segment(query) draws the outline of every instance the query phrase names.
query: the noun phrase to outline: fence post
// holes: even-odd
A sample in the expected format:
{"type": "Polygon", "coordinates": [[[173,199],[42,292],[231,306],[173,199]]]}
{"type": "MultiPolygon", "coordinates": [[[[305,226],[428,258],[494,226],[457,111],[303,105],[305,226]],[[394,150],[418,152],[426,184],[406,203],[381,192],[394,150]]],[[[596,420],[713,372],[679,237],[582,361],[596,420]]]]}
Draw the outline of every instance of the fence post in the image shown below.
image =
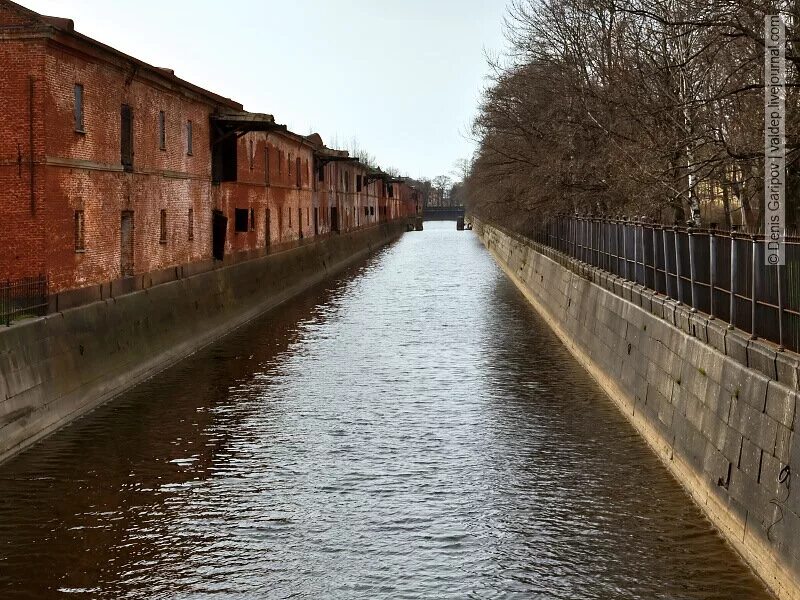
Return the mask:
{"type": "Polygon", "coordinates": [[[738,280],[738,245],[735,237],[731,232],[730,237],[731,245],[730,258],[731,262],[730,271],[730,303],[729,312],[730,312],[728,329],[734,329],[736,321],[736,284],[738,280]]]}
{"type": "Polygon", "coordinates": [[[752,235],[751,270],[751,339],[757,339],[756,326],[757,284],[757,263],[758,247],[756,235],[752,235]]]}
{"type": "Polygon", "coordinates": [[[693,232],[693,228],[689,228],[687,233],[688,237],[688,246],[690,270],[690,283],[691,303],[692,305],[691,312],[697,312],[696,274],[696,259],[694,249],[696,237],[693,232]]]}
{"type": "Polygon", "coordinates": [[[662,240],[663,252],[663,265],[665,277],[665,294],[667,297],[671,297],[669,285],[670,281],[668,265],[668,260],[667,241],[666,228],[662,226],[660,228],[662,240]]]}
{"type": "Polygon", "coordinates": [[[712,320],[715,318],[714,307],[715,277],[717,264],[717,239],[713,230],[709,234],[710,256],[709,287],[710,291],[709,302],[709,319],[712,320]]]}
{"type": "Polygon", "coordinates": [[[679,306],[683,301],[683,285],[681,269],[679,234],[679,230],[676,225],[673,230],[674,232],[675,259],[677,290],[677,299],[679,306]]]}
{"type": "Polygon", "coordinates": [[[659,292],[658,285],[658,258],[657,239],[656,228],[655,223],[651,229],[651,233],[653,253],[653,289],[656,294],[660,293],[659,292]]]}
{"type": "Polygon", "coordinates": [[[778,351],[785,351],[784,340],[784,333],[783,329],[784,311],[782,276],[783,270],[780,264],[776,264],[777,274],[777,285],[778,307],[779,346],[778,351]]]}

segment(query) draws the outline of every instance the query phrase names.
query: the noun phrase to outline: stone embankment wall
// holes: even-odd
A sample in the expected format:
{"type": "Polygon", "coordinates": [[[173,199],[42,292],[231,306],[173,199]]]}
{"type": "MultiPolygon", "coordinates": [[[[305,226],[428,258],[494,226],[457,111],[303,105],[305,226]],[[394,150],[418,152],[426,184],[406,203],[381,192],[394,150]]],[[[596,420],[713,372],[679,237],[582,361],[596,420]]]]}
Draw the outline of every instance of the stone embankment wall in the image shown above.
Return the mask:
{"type": "Polygon", "coordinates": [[[329,237],[325,240],[120,295],[0,329],[0,462],[56,429],[295,295],[363,258],[372,251],[399,237],[406,227],[405,220],[329,237]]]}
{"type": "Polygon", "coordinates": [[[800,599],[800,442],[794,432],[798,389],[798,356],[778,351],[768,343],[756,340],[637,285],[568,258],[523,237],[474,219],[475,229],[495,259],[570,350],[601,385],[716,526],[779,598],[800,599]]]}

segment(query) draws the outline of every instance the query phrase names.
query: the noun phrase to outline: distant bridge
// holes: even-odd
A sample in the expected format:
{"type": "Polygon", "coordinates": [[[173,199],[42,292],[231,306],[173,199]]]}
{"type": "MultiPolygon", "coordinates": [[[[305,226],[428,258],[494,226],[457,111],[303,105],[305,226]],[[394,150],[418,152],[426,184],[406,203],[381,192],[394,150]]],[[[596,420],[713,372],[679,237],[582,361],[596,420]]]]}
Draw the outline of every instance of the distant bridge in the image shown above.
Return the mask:
{"type": "Polygon", "coordinates": [[[425,207],[423,210],[423,220],[428,221],[456,221],[465,216],[465,211],[464,207],[425,207]]]}

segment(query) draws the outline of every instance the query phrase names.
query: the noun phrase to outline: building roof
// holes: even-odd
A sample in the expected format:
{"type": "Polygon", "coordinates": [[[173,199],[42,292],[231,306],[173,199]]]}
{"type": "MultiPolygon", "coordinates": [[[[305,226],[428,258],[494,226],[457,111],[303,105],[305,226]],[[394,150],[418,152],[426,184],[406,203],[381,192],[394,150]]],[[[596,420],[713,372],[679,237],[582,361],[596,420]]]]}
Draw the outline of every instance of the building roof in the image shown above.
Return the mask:
{"type": "Polygon", "coordinates": [[[236,110],[242,110],[243,106],[239,103],[193,84],[176,76],[173,70],[166,68],[156,67],[85,35],[75,31],[73,20],[64,18],[42,15],[24,7],[10,0],[0,0],[0,8],[8,9],[28,19],[29,22],[13,27],[23,33],[33,31],[46,34],[49,38],[66,46],[88,46],[115,59],[128,63],[136,74],[146,74],[170,84],[184,89],[202,97],[213,104],[221,105],[236,110]]]}

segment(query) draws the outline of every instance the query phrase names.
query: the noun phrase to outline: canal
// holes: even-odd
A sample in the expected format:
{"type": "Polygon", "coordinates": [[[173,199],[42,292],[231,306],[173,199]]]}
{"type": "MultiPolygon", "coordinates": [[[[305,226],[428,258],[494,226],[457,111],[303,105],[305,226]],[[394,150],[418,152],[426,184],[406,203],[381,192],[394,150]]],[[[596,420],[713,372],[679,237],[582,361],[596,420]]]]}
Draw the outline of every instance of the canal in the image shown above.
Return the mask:
{"type": "Polygon", "coordinates": [[[424,233],[410,233],[339,278],[314,289],[88,415],[0,467],[0,598],[303,598],[314,599],[439,598],[688,599],[769,598],[761,584],[726,545],[592,379],[578,365],[494,263],[473,232],[459,232],[449,223],[426,223],[424,233]]]}

